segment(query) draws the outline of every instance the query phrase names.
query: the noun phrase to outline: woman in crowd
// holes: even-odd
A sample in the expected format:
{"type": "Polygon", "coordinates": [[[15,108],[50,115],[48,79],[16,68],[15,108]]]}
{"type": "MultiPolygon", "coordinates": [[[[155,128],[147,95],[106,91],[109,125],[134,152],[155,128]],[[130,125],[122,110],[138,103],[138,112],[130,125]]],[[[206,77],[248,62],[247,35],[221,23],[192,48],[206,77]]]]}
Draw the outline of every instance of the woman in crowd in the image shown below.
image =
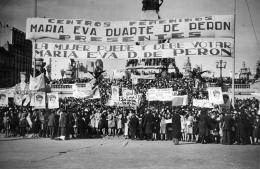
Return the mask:
{"type": "Polygon", "coordinates": [[[247,126],[246,127],[247,116],[244,111],[245,110],[238,110],[238,114],[236,119],[237,129],[236,136],[238,140],[239,143],[243,145],[246,144],[246,140],[247,132],[246,128],[247,126]]]}
{"type": "Polygon", "coordinates": [[[5,137],[9,137],[10,133],[10,125],[11,121],[8,115],[8,112],[5,112],[3,119],[4,129],[5,133],[5,137]]]}
{"type": "Polygon", "coordinates": [[[21,118],[19,122],[20,134],[21,137],[25,137],[26,131],[27,126],[28,128],[28,123],[26,119],[26,114],[22,114],[21,118]]]}
{"type": "Polygon", "coordinates": [[[161,140],[166,140],[167,139],[166,136],[166,124],[164,114],[161,114],[160,117],[161,121],[160,119],[160,134],[161,138],[160,136],[161,140]]]}
{"type": "Polygon", "coordinates": [[[73,138],[78,138],[79,136],[79,131],[78,133],[79,129],[79,119],[76,113],[74,113],[72,114],[73,118],[73,124],[72,122],[73,128],[73,134],[74,132],[73,138]]]}
{"type": "Polygon", "coordinates": [[[181,118],[179,114],[175,111],[174,111],[172,115],[172,135],[174,144],[177,145],[179,144],[179,140],[181,137],[181,123],[180,118],[181,118]]]}
{"type": "Polygon", "coordinates": [[[63,140],[65,140],[66,132],[66,126],[67,128],[66,123],[67,119],[66,114],[63,109],[60,109],[58,113],[60,117],[59,118],[59,124],[60,138],[63,140]]]}
{"type": "MultiPolygon", "coordinates": [[[[38,138],[39,136],[38,134],[40,130],[41,124],[38,113],[40,112],[34,111],[32,116],[31,117],[32,126],[31,126],[33,134],[32,137],[34,138],[38,138]]],[[[30,118],[30,114],[29,112],[27,118],[30,118]]]]}
{"type": "Polygon", "coordinates": [[[150,110],[147,110],[144,120],[144,126],[145,132],[145,136],[147,140],[152,140],[152,134],[153,130],[154,118],[150,110]]]}
{"type": "Polygon", "coordinates": [[[101,115],[100,126],[100,131],[101,135],[106,136],[108,134],[106,130],[108,128],[108,124],[106,123],[108,123],[106,117],[107,119],[107,116],[106,111],[103,111],[101,115]]]}
{"type": "Polygon", "coordinates": [[[194,119],[192,115],[188,113],[186,120],[186,126],[187,130],[186,128],[187,134],[187,139],[186,137],[187,140],[186,141],[190,142],[194,141],[193,134],[193,119],[194,119]]]}
{"type": "Polygon", "coordinates": [[[193,135],[194,133],[196,143],[200,142],[199,141],[199,118],[196,113],[193,120],[193,135]]]}
{"type": "Polygon", "coordinates": [[[122,120],[123,116],[121,112],[118,111],[116,117],[116,122],[117,126],[116,124],[117,129],[116,134],[118,137],[122,132],[122,120]]]}
{"type": "Polygon", "coordinates": [[[108,135],[111,136],[113,135],[113,131],[114,125],[113,121],[115,121],[113,119],[114,117],[112,113],[110,112],[109,111],[107,116],[108,126],[108,135]]]}
{"type": "Polygon", "coordinates": [[[95,118],[94,116],[95,122],[95,131],[99,136],[100,134],[100,127],[101,115],[100,111],[102,110],[98,109],[95,113],[95,118]]]}
{"type": "Polygon", "coordinates": [[[95,125],[96,127],[95,122],[96,122],[95,118],[95,114],[92,110],[90,117],[90,121],[91,133],[92,134],[96,133],[95,130],[95,125]]]}
{"type": "Polygon", "coordinates": [[[186,141],[186,136],[187,132],[186,123],[187,125],[186,120],[186,119],[184,115],[181,115],[181,127],[182,139],[180,140],[185,141],[186,141]]]}
{"type": "Polygon", "coordinates": [[[153,115],[154,119],[153,130],[153,135],[152,139],[154,140],[158,140],[158,136],[160,132],[160,119],[158,115],[158,111],[156,114],[154,111],[153,115]]]}
{"type": "Polygon", "coordinates": [[[55,125],[55,116],[54,111],[51,111],[48,117],[48,133],[50,138],[53,139],[54,139],[55,135],[54,137],[54,133],[55,129],[54,131],[55,125]]]}

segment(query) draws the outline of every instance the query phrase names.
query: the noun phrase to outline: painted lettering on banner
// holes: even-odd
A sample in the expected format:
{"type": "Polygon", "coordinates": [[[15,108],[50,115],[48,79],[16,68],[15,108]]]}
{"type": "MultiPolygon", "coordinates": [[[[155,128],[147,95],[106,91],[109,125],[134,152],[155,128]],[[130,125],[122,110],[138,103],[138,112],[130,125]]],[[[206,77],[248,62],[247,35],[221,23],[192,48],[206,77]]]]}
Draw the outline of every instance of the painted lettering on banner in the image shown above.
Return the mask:
{"type": "Polygon", "coordinates": [[[175,39],[182,38],[219,37],[233,37],[234,33],[234,19],[233,15],[215,15],[211,16],[194,18],[178,18],[163,20],[137,21],[92,21],[81,19],[63,19],[41,18],[28,18],[26,25],[26,38],[29,39],[50,38],[64,40],[87,42],[120,42],[118,43],[127,42],[132,42],[164,39],[175,38],[175,39]]]}
{"type": "Polygon", "coordinates": [[[49,43],[39,42],[35,43],[34,49],[34,53],[37,58],[48,58],[87,59],[138,59],[165,58],[169,58],[179,56],[214,56],[231,57],[233,52],[233,39],[221,38],[223,39],[202,39],[194,41],[178,41],[171,43],[143,45],[139,46],[140,45],[115,44],[109,45],[94,45],[78,43],[49,43]]]}

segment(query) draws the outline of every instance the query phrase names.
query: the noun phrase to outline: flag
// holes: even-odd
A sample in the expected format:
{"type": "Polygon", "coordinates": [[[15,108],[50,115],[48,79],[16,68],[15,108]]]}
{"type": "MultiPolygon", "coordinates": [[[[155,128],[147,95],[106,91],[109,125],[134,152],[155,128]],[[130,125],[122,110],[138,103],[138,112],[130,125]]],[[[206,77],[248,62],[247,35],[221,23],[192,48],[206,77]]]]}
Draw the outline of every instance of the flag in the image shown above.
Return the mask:
{"type": "Polygon", "coordinates": [[[100,95],[99,88],[98,87],[94,87],[96,88],[94,89],[92,94],[91,95],[86,98],[88,99],[100,99],[101,98],[100,95]]]}
{"type": "Polygon", "coordinates": [[[47,93],[48,108],[51,109],[59,108],[59,100],[58,93],[47,93]]]}
{"type": "Polygon", "coordinates": [[[37,90],[45,88],[45,84],[44,75],[43,73],[39,75],[40,76],[34,77],[30,76],[30,80],[29,87],[30,90],[37,90]]]}
{"type": "Polygon", "coordinates": [[[81,98],[94,99],[100,98],[100,96],[99,89],[97,85],[95,86],[94,87],[94,83],[97,81],[94,79],[92,80],[88,83],[82,84],[74,84],[73,87],[73,97],[77,98],[81,98]]]}

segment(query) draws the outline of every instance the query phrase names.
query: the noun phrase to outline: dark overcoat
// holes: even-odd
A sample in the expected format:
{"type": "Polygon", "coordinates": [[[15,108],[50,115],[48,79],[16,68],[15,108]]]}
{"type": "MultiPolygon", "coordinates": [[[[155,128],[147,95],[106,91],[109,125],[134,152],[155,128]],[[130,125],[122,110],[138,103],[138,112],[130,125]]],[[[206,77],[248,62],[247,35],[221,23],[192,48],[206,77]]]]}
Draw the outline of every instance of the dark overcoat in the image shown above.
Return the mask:
{"type": "Polygon", "coordinates": [[[172,137],[177,139],[181,138],[181,118],[179,114],[174,113],[172,117],[172,137]]]}
{"type": "Polygon", "coordinates": [[[205,114],[203,115],[201,115],[199,119],[199,135],[203,137],[208,136],[209,134],[209,125],[210,127],[209,121],[209,117],[205,114]]]}
{"type": "Polygon", "coordinates": [[[153,129],[154,119],[153,115],[150,113],[148,114],[146,114],[144,119],[144,123],[143,126],[144,124],[145,134],[152,134],[153,129]]]}

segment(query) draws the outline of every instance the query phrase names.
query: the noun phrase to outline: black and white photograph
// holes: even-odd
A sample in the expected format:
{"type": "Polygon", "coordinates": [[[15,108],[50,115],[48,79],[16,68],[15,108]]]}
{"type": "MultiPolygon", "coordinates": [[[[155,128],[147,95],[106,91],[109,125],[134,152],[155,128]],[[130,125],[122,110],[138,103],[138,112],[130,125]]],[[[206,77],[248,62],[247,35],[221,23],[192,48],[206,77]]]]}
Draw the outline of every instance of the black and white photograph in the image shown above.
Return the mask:
{"type": "Polygon", "coordinates": [[[0,169],[157,169],[177,168],[175,169],[260,169],[260,7],[260,0],[109,0],[0,0],[0,169]]]}

